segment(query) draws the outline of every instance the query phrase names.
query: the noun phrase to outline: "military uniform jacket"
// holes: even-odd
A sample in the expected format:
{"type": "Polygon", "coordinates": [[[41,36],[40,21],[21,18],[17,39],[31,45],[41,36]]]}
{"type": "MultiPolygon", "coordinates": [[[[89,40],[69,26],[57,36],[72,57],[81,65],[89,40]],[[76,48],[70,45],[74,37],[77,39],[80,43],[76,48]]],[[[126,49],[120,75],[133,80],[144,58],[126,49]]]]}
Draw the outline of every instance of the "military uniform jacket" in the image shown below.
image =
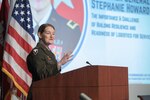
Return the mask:
{"type": "Polygon", "coordinates": [[[29,70],[31,72],[33,81],[35,81],[39,80],[44,79],[51,76],[56,74],[60,72],[57,67],[57,62],[53,53],[49,50],[40,42],[39,42],[35,48],[31,51],[27,58],[28,71],[29,70]]]}

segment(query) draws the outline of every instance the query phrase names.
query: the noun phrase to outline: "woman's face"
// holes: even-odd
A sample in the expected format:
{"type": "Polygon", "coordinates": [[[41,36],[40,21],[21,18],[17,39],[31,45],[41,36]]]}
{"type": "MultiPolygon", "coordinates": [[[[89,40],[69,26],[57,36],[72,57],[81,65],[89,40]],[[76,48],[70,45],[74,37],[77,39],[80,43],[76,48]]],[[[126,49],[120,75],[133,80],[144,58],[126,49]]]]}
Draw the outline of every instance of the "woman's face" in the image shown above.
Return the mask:
{"type": "Polygon", "coordinates": [[[42,41],[47,45],[53,44],[54,42],[55,35],[55,31],[51,26],[47,26],[44,31],[43,33],[39,33],[39,36],[42,41]]]}

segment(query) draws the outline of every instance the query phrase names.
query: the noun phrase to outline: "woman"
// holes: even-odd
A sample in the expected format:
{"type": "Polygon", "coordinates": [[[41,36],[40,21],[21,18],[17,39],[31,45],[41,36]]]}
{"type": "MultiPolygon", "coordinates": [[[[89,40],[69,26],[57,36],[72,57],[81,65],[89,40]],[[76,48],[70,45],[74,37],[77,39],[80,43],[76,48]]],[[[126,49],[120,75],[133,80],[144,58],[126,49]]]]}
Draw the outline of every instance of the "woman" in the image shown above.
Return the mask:
{"type": "MultiPolygon", "coordinates": [[[[49,48],[49,44],[50,45],[54,43],[55,33],[55,29],[53,25],[49,24],[44,24],[40,26],[38,30],[39,41],[37,45],[31,52],[28,56],[27,58],[27,62],[28,68],[32,75],[32,80],[33,82],[39,80],[44,79],[53,75],[55,75],[61,71],[61,66],[69,61],[71,58],[72,56],[70,51],[70,53],[66,53],[59,62],[57,62],[54,55],[49,48]]],[[[32,95],[31,90],[32,92],[31,87],[28,95],[28,99],[27,97],[28,100],[32,100],[32,95]]]]}

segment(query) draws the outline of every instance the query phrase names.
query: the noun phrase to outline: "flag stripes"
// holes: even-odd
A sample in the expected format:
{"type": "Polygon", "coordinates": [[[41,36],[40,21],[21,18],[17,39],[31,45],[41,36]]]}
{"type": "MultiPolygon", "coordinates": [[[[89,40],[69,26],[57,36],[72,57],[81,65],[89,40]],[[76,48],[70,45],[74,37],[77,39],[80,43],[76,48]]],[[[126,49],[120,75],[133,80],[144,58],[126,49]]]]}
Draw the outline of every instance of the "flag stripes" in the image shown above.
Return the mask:
{"type": "Polygon", "coordinates": [[[5,52],[8,52],[14,59],[14,61],[18,61],[16,63],[27,73],[29,73],[29,76],[32,77],[28,70],[25,68],[27,68],[27,64],[26,63],[18,54],[13,47],[12,47],[7,43],[4,45],[8,47],[5,49],[5,52]]]}
{"type": "MultiPolygon", "coordinates": [[[[7,64],[7,66],[5,65],[7,68],[8,70],[8,68],[12,70],[9,72],[13,72],[11,71],[16,72],[12,74],[14,75],[14,74],[18,75],[18,77],[13,76],[16,78],[20,77],[18,78],[20,79],[21,78],[23,81],[24,79],[24,82],[28,83],[26,84],[30,86],[32,80],[30,76],[18,65],[14,59],[15,58],[10,55],[8,54],[10,53],[4,52],[6,56],[3,57],[4,60],[7,64]],[[16,67],[11,67],[14,66],[16,67]]],[[[19,80],[16,81],[21,82],[19,80]]]]}
{"type": "MultiPolygon", "coordinates": [[[[31,48],[35,47],[36,43],[35,41],[29,33],[28,35],[28,32],[23,29],[22,26],[20,26],[18,22],[17,23],[13,17],[10,22],[10,27],[11,27],[15,28],[13,29],[16,30],[15,36],[16,35],[18,35],[24,39],[31,47],[31,48]]],[[[11,32],[11,31],[10,30],[10,32],[11,32]]]]}
{"type": "Polygon", "coordinates": [[[6,72],[7,76],[9,76],[14,83],[17,88],[26,96],[27,96],[27,92],[29,88],[29,86],[25,83],[27,82],[22,81],[22,79],[18,77],[18,75],[12,70],[10,65],[4,61],[3,60],[3,64],[5,64],[9,69],[4,68],[2,69],[5,74],[6,72]],[[18,80],[20,81],[15,81],[18,80]],[[19,85],[22,84],[24,85],[19,85]]]}
{"type": "Polygon", "coordinates": [[[9,35],[11,35],[15,40],[16,42],[17,40],[18,45],[23,48],[24,48],[25,52],[29,53],[32,49],[32,47],[21,37],[19,35],[13,27],[9,26],[8,31],[9,31],[9,35]]]}
{"type": "MultiPolygon", "coordinates": [[[[18,54],[18,56],[19,54],[21,58],[25,61],[26,61],[26,60],[25,56],[26,58],[28,54],[18,43],[16,39],[15,41],[15,37],[14,39],[11,35],[7,34],[6,43],[7,43],[12,46],[12,49],[16,49],[15,50],[18,54]]],[[[6,48],[8,48],[7,46],[6,48]]],[[[11,50],[11,49],[10,48],[10,50],[11,50]]],[[[5,55],[4,54],[4,56],[5,56],[5,55]]]]}

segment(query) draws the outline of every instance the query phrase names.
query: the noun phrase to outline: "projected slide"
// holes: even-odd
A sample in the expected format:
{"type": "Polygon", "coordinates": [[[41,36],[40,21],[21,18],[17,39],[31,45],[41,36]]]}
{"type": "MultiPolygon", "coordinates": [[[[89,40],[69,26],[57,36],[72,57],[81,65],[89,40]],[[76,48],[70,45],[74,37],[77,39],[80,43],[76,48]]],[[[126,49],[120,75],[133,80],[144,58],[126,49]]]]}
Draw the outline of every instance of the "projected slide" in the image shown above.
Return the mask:
{"type": "MultiPolygon", "coordinates": [[[[129,68],[129,81],[132,85],[132,83],[141,84],[149,84],[150,82],[150,61],[149,63],[150,55],[150,30],[149,26],[150,20],[149,22],[150,16],[150,1],[146,1],[144,0],[142,1],[136,0],[91,0],[89,1],[83,0],[83,26],[80,25],[81,29],[81,34],[80,39],[76,47],[73,51],[74,51],[74,59],[67,65],[63,67],[62,72],[66,72],[86,66],[86,61],[89,61],[91,64],[96,65],[105,65],[120,66],[124,66],[129,68]]],[[[75,5],[73,1],[72,4],[75,8],[75,5]]],[[[70,39],[70,44],[71,46],[72,42],[70,39]]]]}
{"type": "Polygon", "coordinates": [[[150,84],[150,0],[52,0],[53,2],[50,0],[30,0],[33,19],[34,34],[36,37],[36,41],[38,42],[37,30],[40,25],[44,23],[49,23],[53,24],[56,29],[56,37],[54,45],[50,46],[51,50],[53,51],[56,56],[57,60],[59,61],[63,54],[66,52],[72,51],[74,56],[72,60],[68,63],[62,67],[62,73],[74,70],[89,65],[85,62],[87,61],[93,65],[100,65],[121,66],[128,67],[129,77],[129,84],[150,84]]]}

